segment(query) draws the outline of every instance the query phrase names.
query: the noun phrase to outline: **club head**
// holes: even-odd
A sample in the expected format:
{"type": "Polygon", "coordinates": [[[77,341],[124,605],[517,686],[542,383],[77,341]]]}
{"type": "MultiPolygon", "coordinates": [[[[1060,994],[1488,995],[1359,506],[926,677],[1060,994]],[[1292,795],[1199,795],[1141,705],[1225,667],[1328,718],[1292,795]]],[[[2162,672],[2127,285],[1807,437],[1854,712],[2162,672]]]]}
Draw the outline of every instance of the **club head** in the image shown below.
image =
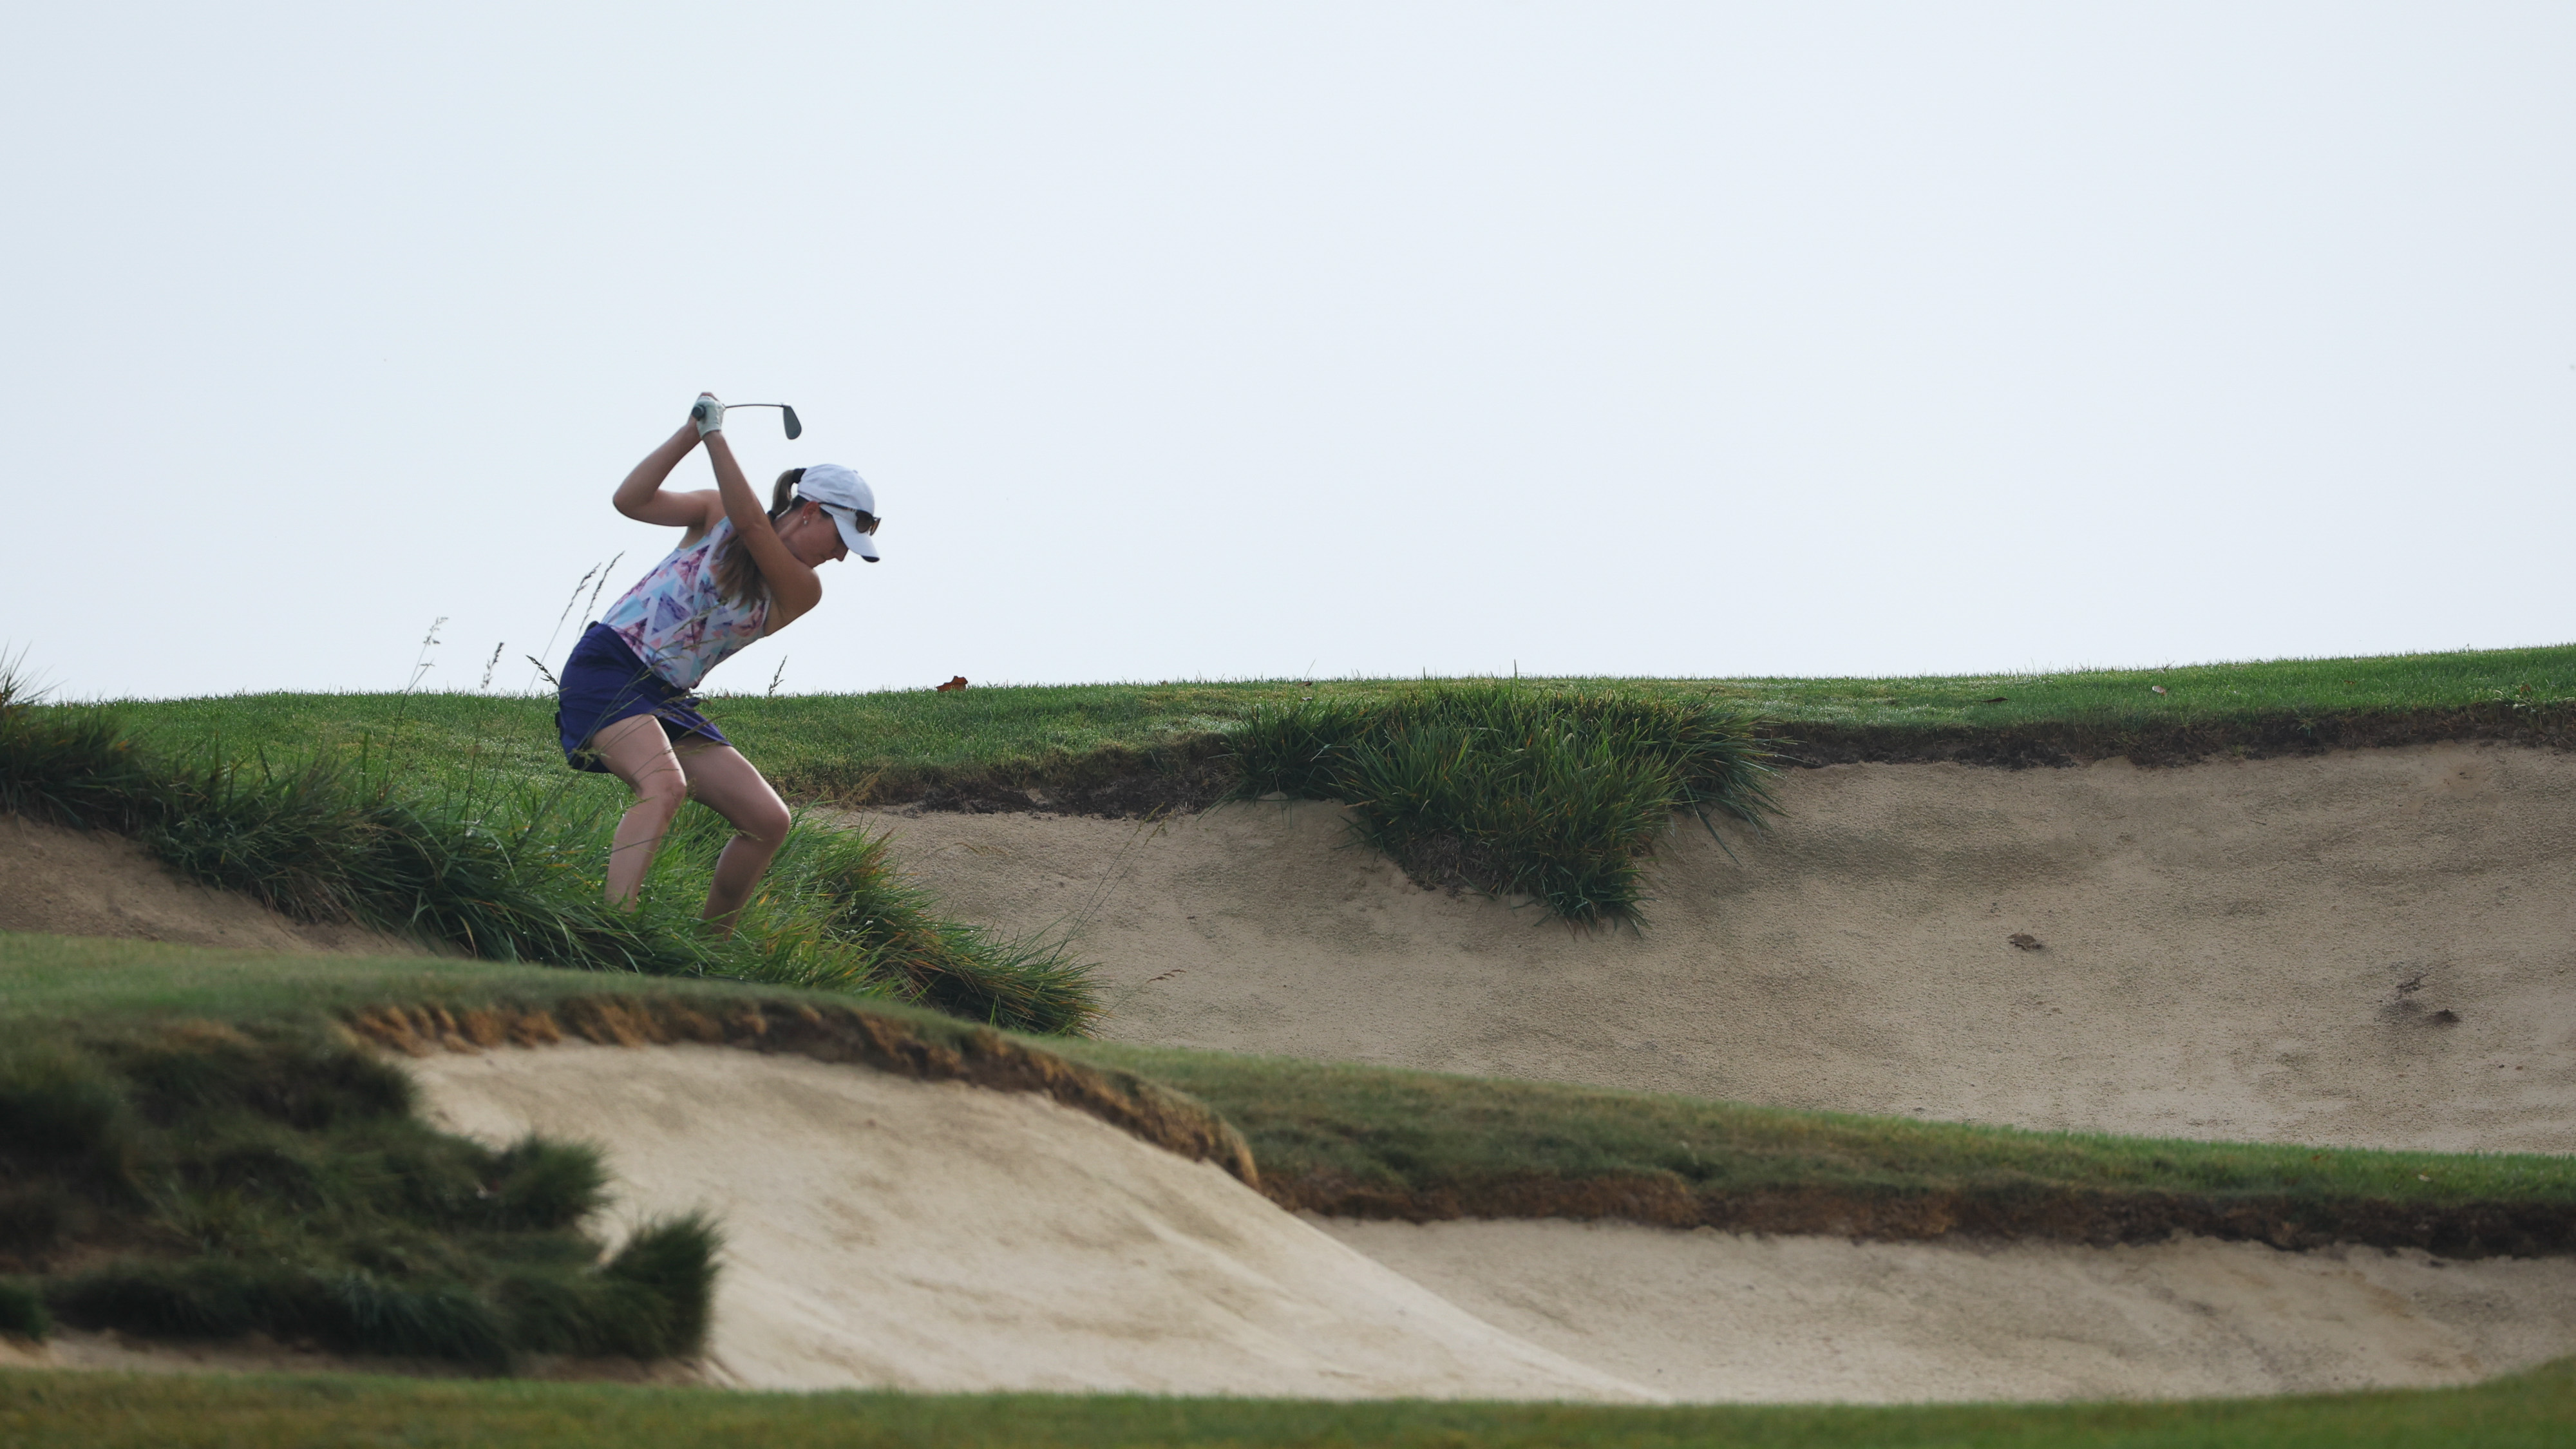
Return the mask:
{"type": "Polygon", "coordinates": [[[802,432],[801,422],[792,406],[782,405],[785,434],[790,441],[800,437],[802,432]]]}

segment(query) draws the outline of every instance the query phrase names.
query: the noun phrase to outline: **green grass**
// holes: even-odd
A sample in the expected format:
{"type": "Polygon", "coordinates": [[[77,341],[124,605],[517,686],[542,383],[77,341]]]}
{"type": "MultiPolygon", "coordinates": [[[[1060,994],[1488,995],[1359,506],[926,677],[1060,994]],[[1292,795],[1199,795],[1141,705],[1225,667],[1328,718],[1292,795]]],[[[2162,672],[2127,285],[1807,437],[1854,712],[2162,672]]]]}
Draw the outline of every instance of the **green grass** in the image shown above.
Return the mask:
{"type": "Polygon", "coordinates": [[[767,1394],[509,1381],[469,1383],[279,1376],[201,1378],[0,1370],[0,1441],[32,1448],[262,1449],[287,1445],[521,1446],[569,1449],[759,1445],[767,1449],[928,1449],[932,1446],[1027,1446],[1038,1449],[1219,1445],[1258,1449],[1367,1445],[1411,1449],[1529,1449],[1576,1444],[1614,1449],[1723,1445],[1773,1449],[2381,1449],[2443,1445],[2512,1449],[2565,1445],[2576,1426],[2576,1364],[2561,1363],[2467,1388],[2249,1400],[2061,1405],[1587,1407],[1406,1401],[1349,1403],[1123,1396],[767,1394]]]}
{"type": "MultiPolygon", "coordinates": [[[[1639,697],[1716,704],[1744,713],[1789,740],[2079,730],[2110,745],[2125,737],[2202,730],[2221,748],[2319,722],[2558,713],[2576,696],[2576,644],[2523,649],[2188,665],[2157,669],[1895,678],[1523,679],[1524,686],[1557,691],[1614,690],[1639,697]]],[[[1327,680],[1001,687],[786,697],[713,696],[707,711],[782,788],[810,799],[908,799],[933,786],[963,782],[1014,786],[1095,780],[1118,770],[1177,768],[1202,757],[1209,737],[1264,706],[1291,706],[1305,699],[1389,701],[1428,683],[1477,681],[1327,680]]],[[[460,694],[268,694],[119,704],[118,713],[140,737],[170,747],[218,740],[226,753],[299,752],[317,743],[347,753],[393,747],[422,770],[463,772],[495,767],[549,777],[566,774],[552,736],[552,699],[460,694]]]]}
{"type": "Polygon", "coordinates": [[[329,740],[230,752],[221,737],[139,743],[111,712],[29,707],[0,676],[0,810],[130,834],[188,878],[246,894],[298,920],[359,922],[428,944],[493,959],[662,975],[709,976],[900,997],[987,1022],[1046,1031],[1081,1031],[1098,1009],[1086,967],[1068,958],[1061,942],[1011,939],[941,918],[926,893],[891,871],[881,838],[802,824],[792,831],[730,938],[706,931],[694,917],[730,827],[702,806],[686,807],[657,857],[638,910],[616,910],[602,898],[609,839],[624,800],[467,758],[424,765],[397,728],[349,752],[329,740]]]}
{"type": "MultiPolygon", "coordinates": [[[[1993,1213],[1998,1230],[2074,1238],[2159,1236],[2172,1225],[2271,1238],[2414,1242],[2452,1253],[2495,1251],[2510,1232],[2565,1233],[2576,1221],[2576,1158],[2528,1154],[2431,1154],[2119,1138],[1781,1109],[1590,1088],[1057,1038],[1030,1038],[1052,1053],[1160,1084],[1219,1112],[1249,1139],[1267,1191],[1295,1205],[1380,1216],[1571,1215],[1760,1226],[1729,1213],[1772,1211],[1828,1216],[1883,1236],[1921,1236],[1924,1204],[1939,1204],[1956,1227],[1993,1213]]],[[[0,935],[0,1027],[46,1033],[200,1019],[256,1025],[305,1021],[389,1002],[440,1004],[460,1012],[500,1002],[537,1003],[606,991],[725,1003],[748,990],[731,983],[569,973],[462,960],[287,957],[119,941],[0,935]]],[[[967,1030],[953,1018],[888,1003],[870,1010],[894,1013],[937,1041],[967,1030]]]]}
{"type": "Polygon", "coordinates": [[[168,1338],[232,1339],[254,1332],[335,1349],[447,1359],[498,1371],[528,1352],[661,1358],[693,1351],[703,1338],[714,1274],[715,1232],[694,1217],[643,1225],[608,1258],[581,1226],[604,1202],[605,1169],[592,1149],[530,1137],[500,1151],[432,1130],[414,1116],[411,1078],[319,1022],[239,1028],[202,1020],[135,1029],[93,1020],[71,1029],[15,1020],[0,1025],[0,1264],[43,1311],[18,1313],[22,1329],[56,1322],[168,1338]]]}
{"type": "Polygon", "coordinates": [[[1272,1196],[1314,1211],[1409,1218],[1599,1216],[1668,1224],[1916,1238],[1956,1232],[2098,1241],[2148,1241],[2178,1229],[2302,1246],[2345,1240],[2466,1254],[2576,1250],[2576,1157],[2536,1154],[2444,1154],[2118,1137],[1786,1109],[1587,1087],[1093,1041],[1066,1045],[1065,1054],[1157,1080],[1218,1110],[1246,1136],[1272,1196]]]}
{"type": "MultiPolygon", "coordinates": [[[[754,997],[843,1001],[844,995],[712,978],[659,977],[637,973],[571,972],[536,965],[433,956],[285,955],[122,939],[0,932],[0,1027],[29,1030],[142,1029],[177,1021],[206,1020],[239,1025],[293,1025],[385,1004],[434,1004],[458,1011],[502,1004],[541,1007],[553,1002],[606,996],[696,1003],[710,1009],[754,997]]],[[[963,1041],[976,1027],[952,1015],[892,999],[866,999],[865,1008],[942,1042],[963,1041]]],[[[1062,1041],[1033,1035],[1051,1051],[1062,1041]]]]}
{"type": "Polygon", "coordinates": [[[1355,833],[1427,885],[1455,881],[1495,895],[1528,897],[1570,921],[1632,920],[1640,912],[1643,862],[1681,811],[1757,824],[1774,810],[1763,755],[1740,717],[1713,705],[1611,691],[1560,691],[1503,684],[1422,687],[1390,699],[1321,699],[1260,708],[1226,735],[1226,758],[1240,773],[1239,794],[1346,801],[1355,833]]]}
{"type": "MultiPolygon", "coordinates": [[[[1638,867],[1679,809],[1756,820],[1767,807],[1759,737],[1786,764],[1932,759],[2025,767],[2123,755],[2144,764],[2464,738],[2576,746],[2576,646],[2516,650],[2188,666],[2157,670],[1899,679],[1349,681],[1027,687],[778,698],[718,696],[710,711],[788,795],[836,803],[1031,804],[1121,814],[1202,806],[1231,793],[1272,790],[1352,804],[1356,834],[1424,878],[1535,900],[1570,921],[1629,920],[1638,914],[1638,867]]],[[[545,699],[457,695],[278,695],[123,704],[117,726],[162,753],[208,759],[318,759],[361,772],[396,760],[415,792],[460,799],[504,785],[601,822],[624,803],[616,782],[573,776],[557,758],[545,699]]],[[[1038,972],[1064,963],[1033,946],[1008,967],[1038,972]]],[[[960,962],[1000,943],[962,943],[960,962]]]]}

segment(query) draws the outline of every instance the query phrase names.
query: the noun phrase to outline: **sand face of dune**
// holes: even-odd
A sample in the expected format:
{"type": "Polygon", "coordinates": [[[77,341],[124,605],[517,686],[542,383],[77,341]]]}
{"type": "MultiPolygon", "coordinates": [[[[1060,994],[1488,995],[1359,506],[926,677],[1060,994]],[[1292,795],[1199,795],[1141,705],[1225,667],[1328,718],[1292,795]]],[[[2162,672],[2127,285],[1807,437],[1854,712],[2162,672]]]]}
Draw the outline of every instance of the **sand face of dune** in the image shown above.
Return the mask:
{"type": "Polygon", "coordinates": [[[1885,1402],[2237,1396],[2463,1384],[2576,1351],[2576,1259],[2445,1261],[2417,1252],[2354,1247],[2304,1253],[2198,1238],[2112,1249],[2061,1243],[1870,1243],[1823,1237],[1767,1237],[1559,1220],[1412,1224],[1326,1220],[1332,1235],[1507,1331],[1680,1400],[1885,1402]]]}
{"type": "Polygon", "coordinates": [[[1347,1397],[1517,1398],[1652,1402],[1661,1396],[1499,1330],[1278,1208],[1213,1165],[1188,1161],[1046,1099],[720,1047],[554,1048],[435,1058],[414,1064],[434,1121],[500,1143],[531,1129],[599,1143],[618,1178],[620,1215],[711,1209],[726,1231],[709,1366],[716,1381],[757,1388],[885,1387],[921,1391],[1034,1390],[1347,1397]]]}
{"type": "Polygon", "coordinates": [[[1022,931],[1066,927],[1104,971],[1113,1039],[1608,1085],[1778,1105],[2133,1134],[2443,1150],[2576,1151],[2576,755],[2509,747],[2433,746],[2151,770],[2125,764],[2012,771],[1945,765],[1858,765],[1792,772],[1781,781],[1786,815],[1763,835],[1728,830],[1732,856],[1691,824],[1666,841],[1644,931],[1574,931],[1530,911],[1414,887],[1385,859],[1350,844],[1337,806],[1262,802],[1156,823],[1033,815],[863,814],[954,915],[1022,931]]]}
{"type": "Polygon", "coordinates": [[[70,828],[0,812],[0,930],[163,941],[189,945],[302,954],[417,955],[426,950],[417,943],[355,925],[294,922],[247,896],[186,881],[128,836],[70,828]]]}
{"type": "Polygon", "coordinates": [[[563,1047],[440,1057],[412,1063],[436,1121],[497,1143],[533,1129],[601,1144],[616,1175],[619,1217],[711,1209],[728,1237],[705,1377],[730,1386],[1684,1402],[2124,1398],[2259,1394],[2470,1382],[2576,1350],[2576,1260],[2448,1262],[2359,1248],[2306,1254],[2200,1239],[2104,1250],[2058,1243],[1868,1243],[1564,1222],[1310,1222],[1282,1211],[1211,1165],[1190,1162],[1044,1099],[721,1047],[563,1047]]]}

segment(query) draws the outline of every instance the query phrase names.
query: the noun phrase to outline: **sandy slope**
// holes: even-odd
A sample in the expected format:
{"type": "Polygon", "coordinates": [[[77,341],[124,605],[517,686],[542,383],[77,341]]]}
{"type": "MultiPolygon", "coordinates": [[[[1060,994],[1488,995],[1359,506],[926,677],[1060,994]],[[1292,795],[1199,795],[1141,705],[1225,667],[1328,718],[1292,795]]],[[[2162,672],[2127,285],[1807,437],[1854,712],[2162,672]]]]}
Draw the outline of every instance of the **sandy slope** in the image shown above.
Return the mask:
{"type": "Polygon", "coordinates": [[[1022,930],[1069,924],[1110,981],[1110,1037],[1594,1083],[1780,1104],[2131,1133],[2445,1149],[2576,1150],[2576,756],[2503,747],[2440,746],[2150,771],[2125,764],[2016,772],[1941,765],[1853,766],[1792,773],[1782,783],[1789,816],[1762,838],[1733,834],[1734,861],[1694,828],[1673,838],[1646,933],[1577,933],[1480,899],[1419,891],[1382,859],[1344,844],[1335,806],[1245,805],[1162,824],[1019,815],[866,815],[952,912],[1022,930]]]}
{"type": "Polygon", "coordinates": [[[245,896],[200,886],[182,879],[128,838],[108,833],[74,830],[0,813],[0,930],[167,941],[182,944],[295,953],[422,954],[423,947],[387,934],[349,926],[311,925],[292,921],[245,896]]]}
{"type": "Polygon", "coordinates": [[[2107,1250],[2057,1244],[1897,1244],[1683,1232],[1618,1223],[1460,1222],[1427,1224],[1333,1221],[1323,1224],[1336,1237],[1502,1328],[1618,1376],[1690,1401],[1829,1400],[1853,1402],[2250,1395],[2465,1383],[2576,1352],[2576,1260],[2450,1262],[2365,1248],[2303,1254],[2203,1239],[2107,1250]]]}
{"type": "Polygon", "coordinates": [[[621,1217],[710,1207],[728,1232],[711,1377],[745,1387],[1106,1390],[1322,1396],[1861,1401],[2241,1394],[2464,1382],[2576,1350],[2576,1261],[2439,1263],[2414,1253],[2285,1254],[2260,1246],[2196,1241],[2105,1251],[2054,1245],[1888,1245],[1551,1222],[1313,1223],[1283,1213],[1212,1166],[1191,1163],[1042,1099],[718,1047],[557,1048],[415,1062],[437,1120],[498,1143],[531,1128],[601,1142],[620,1178],[621,1217]]]}
{"type": "Polygon", "coordinates": [[[531,1129],[602,1143],[621,1179],[626,1214],[714,1209],[729,1237],[718,1299],[713,1364],[721,1380],[755,1388],[882,1386],[926,1391],[1107,1389],[1311,1397],[1419,1396],[1648,1400],[1657,1396],[1491,1327],[1267,1202],[1213,1165],[1189,1162],[1041,1097],[904,1079],[863,1069],[717,1047],[559,1048],[443,1058],[414,1064],[441,1125],[500,1142],[531,1129]]]}

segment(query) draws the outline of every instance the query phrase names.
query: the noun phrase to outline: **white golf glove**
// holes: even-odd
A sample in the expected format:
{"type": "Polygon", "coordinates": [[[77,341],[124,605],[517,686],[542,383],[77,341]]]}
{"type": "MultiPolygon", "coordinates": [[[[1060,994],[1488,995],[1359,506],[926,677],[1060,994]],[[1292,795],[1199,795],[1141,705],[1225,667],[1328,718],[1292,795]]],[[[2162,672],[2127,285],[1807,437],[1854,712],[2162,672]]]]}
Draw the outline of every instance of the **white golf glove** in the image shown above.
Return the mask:
{"type": "Polygon", "coordinates": [[[701,394],[692,407],[690,416],[701,439],[722,430],[725,407],[711,394],[701,394]]]}

